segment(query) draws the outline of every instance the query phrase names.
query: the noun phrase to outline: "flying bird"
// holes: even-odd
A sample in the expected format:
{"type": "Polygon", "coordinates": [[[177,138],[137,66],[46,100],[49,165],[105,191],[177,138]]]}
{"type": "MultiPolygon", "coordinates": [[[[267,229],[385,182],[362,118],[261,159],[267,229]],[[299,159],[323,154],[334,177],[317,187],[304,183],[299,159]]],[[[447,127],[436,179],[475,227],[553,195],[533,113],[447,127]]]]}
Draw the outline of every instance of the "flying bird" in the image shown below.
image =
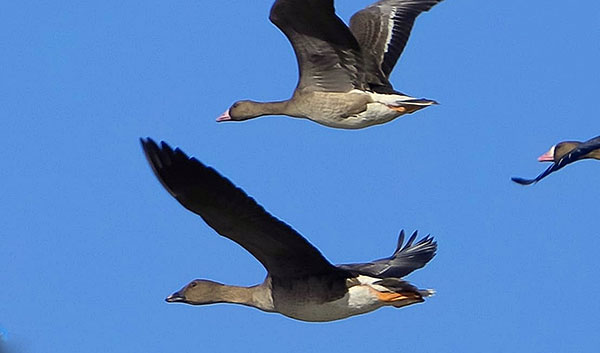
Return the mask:
{"type": "Polygon", "coordinates": [[[551,147],[549,151],[538,157],[538,161],[543,162],[554,162],[545,171],[533,179],[527,179],[516,177],[510,178],[515,182],[522,185],[528,185],[539,182],[542,179],[554,172],[561,169],[567,165],[582,159],[600,159],[600,135],[585,142],[573,141],[567,141],[561,142],[551,147]]]}
{"type": "Polygon", "coordinates": [[[352,16],[349,27],[336,15],[333,0],[276,0],[270,12],[270,19],[286,36],[294,49],[299,69],[299,81],[291,99],[283,101],[263,103],[245,100],[235,102],[217,121],[242,121],[266,115],[283,115],[311,120],[329,127],[349,129],[357,129],[388,122],[402,115],[411,113],[437,103],[433,100],[408,96],[395,90],[389,81],[389,76],[405,46],[416,18],[420,13],[427,11],[442,0],[383,0],[374,3],[352,16]]]}
{"type": "Polygon", "coordinates": [[[298,320],[317,322],[331,321],[369,312],[384,306],[401,307],[417,303],[434,294],[432,290],[419,289],[401,278],[426,265],[436,255],[437,243],[429,235],[416,242],[416,231],[404,245],[404,231],[400,233],[396,249],[392,256],[366,263],[333,265],[312,245],[290,226],[272,216],[252,198],[216,171],[194,158],[190,158],[180,149],[173,149],[163,141],[160,145],[149,138],[140,141],[153,171],[166,190],[186,208],[199,216],[219,234],[237,243],[253,255],[268,271],[266,278],[261,284],[249,287],[232,286],[198,278],[166,298],[166,302],[176,302],[198,305],[218,303],[234,303],[254,307],[267,312],[276,312],[298,320]]]}

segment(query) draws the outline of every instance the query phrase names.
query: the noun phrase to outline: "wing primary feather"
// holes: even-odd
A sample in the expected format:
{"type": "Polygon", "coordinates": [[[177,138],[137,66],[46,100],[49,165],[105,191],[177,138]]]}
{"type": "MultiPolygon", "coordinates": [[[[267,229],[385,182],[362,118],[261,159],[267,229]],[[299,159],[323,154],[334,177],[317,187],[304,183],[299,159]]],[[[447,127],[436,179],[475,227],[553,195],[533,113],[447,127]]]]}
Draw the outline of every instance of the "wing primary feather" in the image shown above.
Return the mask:
{"type": "Polygon", "coordinates": [[[524,186],[529,185],[535,182],[535,179],[527,179],[519,177],[511,177],[511,180],[516,183],[524,186]]]}
{"type": "Polygon", "coordinates": [[[427,11],[443,0],[380,0],[355,13],[350,20],[350,29],[358,41],[366,61],[368,65],[375,65],[380,71],[386,81],[404,49],[416,19],[422,13],[427,11]]]}
{"type": "Polygon", "coordinates": [[[404,229],[403,228],[400,232],[397,242],[397,246],[394,252],[394,253],[399,251],[402,249],[404,241],[405,235],[404,229]]]}
{"type": "Polygon", "coordinates": [[[289,278],[325,274],[338,274],[345,277],[345,271],[338,269],[328,262],[317,249],[292,228],[270,214],[251,197],[214,169],[203,164],[195,158],[190,158],[179,148],[174,150],[165,142],[160,142],[160,147],[150,138],[140,140],[147,159],[154,173],[164,187],[182,206],[203,218],[206,223],[218,233],[242,246],[263,264],[273,278],[289,278]]]}
{"type": "MultiPolygon", "coordinates": [[[[404,277],[415,270],[423,267],[434,257],[437,249],[437,244],[429,234],[415,244],[414,241],[416,237],[414,232],[406,245],[400,243],[392,256],[366,263],[348,264],[340,265],[341,268],[367,275],[381,278],[385,278],[389,277],[398,278],[404,277]]],[[[403,238],[402,231],[399,238],[403,238]]]]}
{"type": "Polygon", "coordinates": [[[546,170],[535,178],[533,179],[527,179],[516,177],[512,177],[511,180],[519,184],[524,186],[536,183],[538,182],[550,174],[564,167],[564,165],[559,167],[558,167],[556,163],[551,164],[546,170]]]}
{"type": "Polygon", "coordinates": [[[403,250],[404,250],[412,246],[413,243],[418,235],[418,230],[415,230],[407,242],[403,250]]]}

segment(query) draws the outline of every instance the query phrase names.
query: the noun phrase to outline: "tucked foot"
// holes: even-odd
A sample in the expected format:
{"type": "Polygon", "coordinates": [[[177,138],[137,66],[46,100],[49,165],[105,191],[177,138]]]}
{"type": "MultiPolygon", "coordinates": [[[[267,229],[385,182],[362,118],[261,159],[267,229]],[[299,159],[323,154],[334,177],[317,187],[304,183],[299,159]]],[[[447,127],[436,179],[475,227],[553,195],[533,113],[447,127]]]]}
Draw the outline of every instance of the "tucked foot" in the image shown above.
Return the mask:
{"type": "Polygon", "coordinates": [[[382,304],[386,305],[390,305],[398,308],[416,303],[424,302],[424,297],[428,297],[433,295],[434,291],[430,290],[405,291],[395,292],[380,291],[373,288],[372,289],[375,295],[382,304]]]}
{"type": "Polygon", "coordinates": [[[433,100],[426,99],[420,98],[422,99],[412,98],[414,99],[403,100],[396,103],[387,105],[390,109],[398,112],[402,114],[410,114],[425,107],[433,105],[437,105],[440,104],[433,100]]]}

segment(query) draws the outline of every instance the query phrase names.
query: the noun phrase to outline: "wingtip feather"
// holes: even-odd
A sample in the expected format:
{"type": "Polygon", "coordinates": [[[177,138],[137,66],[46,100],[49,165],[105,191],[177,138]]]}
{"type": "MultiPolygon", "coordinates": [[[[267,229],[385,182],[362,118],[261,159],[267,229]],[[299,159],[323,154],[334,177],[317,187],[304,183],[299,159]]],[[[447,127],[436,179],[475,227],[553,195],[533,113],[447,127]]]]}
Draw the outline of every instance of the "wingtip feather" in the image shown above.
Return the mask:
{"type": "Polygon", "coordinates": [[[401,250],[403,246],[405,235],[404,229],[402,229],[398,237],[397,244],[396,248],[394,252],[395,253],[401,250]]]}
{"type": "Polygon", "coordinates": [[[537,182],[536,181],[535,179],[526,179],[518,177],[511,177],[511,180],[516,183],[525,186],[530,185],[537,182]]]}

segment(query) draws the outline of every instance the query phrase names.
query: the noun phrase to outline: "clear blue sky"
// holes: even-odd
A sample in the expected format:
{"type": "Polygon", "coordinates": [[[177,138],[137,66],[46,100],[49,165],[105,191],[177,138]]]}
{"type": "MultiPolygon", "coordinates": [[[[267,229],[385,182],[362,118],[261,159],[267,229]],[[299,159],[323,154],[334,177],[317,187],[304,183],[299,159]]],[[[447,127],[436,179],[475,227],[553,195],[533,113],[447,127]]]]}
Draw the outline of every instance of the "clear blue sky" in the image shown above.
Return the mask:
{"type": "MultiPolygon", "coordinates": [[[[286,99],[296,85],[296,62],[287,40],[267,19],[271,1],[142,1],[48,2],[23,0],[5,2],[0,13],[0,132],[1,136],[0,325],[17,352],[197,352],[202,351],[325,352],[596,352],[600,345],[599,218],[598,162],[579,162],[528,188],[511,183],[510,176],[532,177],[545,168],[535,158],[561,139],[587,139],[600,134],[598,95],[600,91],[600,3],[591,0],[572,7],[557,1],[445,1],[418,19],[408,46],[391,79],[400,91],[442,103],[384,125],[357,131],[334,130],[306,121],[275,117],[241,123],[217,124],[213,120],[237,99],[286,99]],[[334,263],[364,261],[391,254],[400,228],[433,234],[440,244],[434,261],[408,278],[420,287],[437,289],[438,294],[422,304],[400,309],[385,308],[369,314],[329,324],[309,324],[235,305],[189,306],[164,303],[164,298],[194,277],[247,286],[262,281],[266,271],[238,245],[219,236],[169,196],[153,176],[139,147],[139,136],[165,140],[217,168],[277,216],[297,228],[334,263]]],[[[338,12],[345,20],[372,0],[337,1],[338,12]]]]}

